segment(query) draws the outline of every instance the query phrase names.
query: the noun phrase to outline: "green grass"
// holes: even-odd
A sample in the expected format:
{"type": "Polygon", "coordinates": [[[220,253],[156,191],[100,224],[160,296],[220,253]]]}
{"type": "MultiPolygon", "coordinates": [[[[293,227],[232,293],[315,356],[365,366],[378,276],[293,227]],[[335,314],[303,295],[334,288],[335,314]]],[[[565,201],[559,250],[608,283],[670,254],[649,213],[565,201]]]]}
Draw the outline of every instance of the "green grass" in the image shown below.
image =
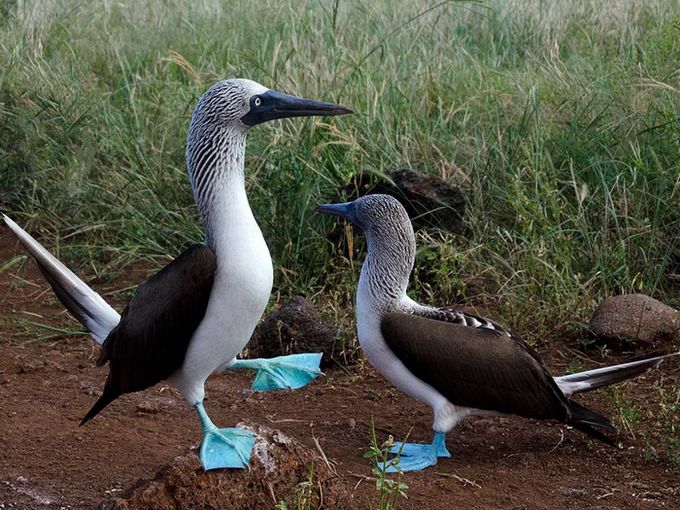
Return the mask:
{"type": "Polygon", "coordinates": [[[344,118],[284,121],[252,130],[247,157],[249,195],[275,261],[277,295],[328,296],[337,311],[349,308],[363,243],[355,238],[353,254],[328,240],[348,236],[335,222],[313,215],[314,204],[338,198],[337,191],[361,173],[377,176],[402,166],[441,176],[462,187],[469,200],[465,237],[421,232],[414,296],[431,301],[453,301],[475,283],[495,302],[499,320],[533,340],[582,320],[602,296],[638,290],[677,306],[680,214],[680,90],[677,55],[680,50],[680,2],[672,0],[598,1],[574,4],[554,1],[427,2],[423,0],[373,3],[330,1],[290,2],[146,1],[4,2],[0,11],[0,206],[74,266],[104,278],[140,258],[160,266],[202,235],[183,163],[184,141],[193,104],[207,87],[223,77],[246,76],[283,91],[349,104],[358,114],[344,118]]]}
{"type": "Polygon", "coordinates": [[[656,458],[666,459],[677,468],[680,468],[680,388],[673,386],[666,388],[660,383],[655,383],[659,404],[647,413],[647,418],[654,421],[652,426],[642,432],[643,437],[646,444],[645,458],[649,459],[656,458]]]}
{"type": "Polygon", "coordinates": [[[644,444],[643,458],[647,460],[662,460],[675,470],[680,469],[680,388],[671,381],[662,380],[654,383],[652,392],[648,394],[644,400],[638,397],[637,401],[627,396],[626,389],[627,385],[615,387],[610,387],[605,390],[612,398],[613,404],[613,421],[622,433],[634,440],[639,433],[644,444]]]}

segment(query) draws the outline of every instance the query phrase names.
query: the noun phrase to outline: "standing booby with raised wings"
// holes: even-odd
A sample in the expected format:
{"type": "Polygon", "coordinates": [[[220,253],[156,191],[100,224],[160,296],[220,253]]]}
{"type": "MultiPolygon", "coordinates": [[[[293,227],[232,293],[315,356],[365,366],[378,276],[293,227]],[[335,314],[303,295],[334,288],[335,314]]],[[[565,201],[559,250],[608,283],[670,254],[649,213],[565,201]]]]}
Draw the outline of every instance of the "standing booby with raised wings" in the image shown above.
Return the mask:
{"type": "Polygon", "coordinates": [[[418,470],[436,464],[438,457],[451,457],[445,446],[445,434],[466,416],[512,414],[530,418],[559,420],[606,442],[612,441],[599,430],[615,430],[607,419],[569,399],[572,394],[606,386],[640,374],[670,355],[654,357],[599,369],[553,378],[535,352],[525,343],[494,322],[476,315],[419,304],[407,296],[406,292],[415,257],[415,240],[410,220],[402,205],[392,197],[378,194],[365,196],[348,203],[319,205],[317,211],[346,218],[363,230],[367,240],[367,256],[362,267],[356,298],[357,337],[368,361],[398,389],[431,406],[434,412],[434,438],[431,444],[396,443],[390,453],[400,453],[399,462],[387,461],[387,471],[418,470]]]}
{"type": "Polygon", "coordinates": [[[200,99],[193,113],[187,141],[186,160],[192,188],[205,228],[205,244],[191,246],[158,273],[140,286],[121,315],[7,216],[4,220],[36,260],[41,270],[66,308],[83,323],[102,347],[98,365],[109,362],[110,369],[102,395],[82,420],[81,425],[91,419],[121,394],[145,389],[165,379],[169,380],[197,410],[204,432],[200,455],[204,468],[246,467],[255,438],[250,432],[235,428],[218,429],[206,414],[203,404],[205,379],[217,369],[254,368],[258,371],[253,387],[257,389],[298,388],[318,375],[320,354],[303,354],[264,360],[236,360],[237,355],[247,343],[268,301],[273,281],[272,261],[267,246],[250,208],[245,189],[244,164],[246,137],[250,127],[271,120],[289,117],[342,115],[352,112],[344,106],[299,98],[270,90],[250,80],[231,79],[216,83],[200,99]]]}

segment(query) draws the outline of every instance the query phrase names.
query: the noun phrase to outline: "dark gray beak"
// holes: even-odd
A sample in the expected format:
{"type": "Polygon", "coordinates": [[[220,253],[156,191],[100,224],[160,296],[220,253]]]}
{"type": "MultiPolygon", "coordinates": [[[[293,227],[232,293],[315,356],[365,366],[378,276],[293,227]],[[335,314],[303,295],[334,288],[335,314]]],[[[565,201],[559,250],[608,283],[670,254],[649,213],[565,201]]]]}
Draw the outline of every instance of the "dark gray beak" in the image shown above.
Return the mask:
{"type": "Polygon", "coordinates": [[[347,203],[333,204],[318,204],[314,211],[324,214],[332,215],[347,219],[354,222],[354,202],[345,202],[347,203]]]}
{"type": "Polygon", "coordinates": [[[251,126],[272,120],[291,117],[316,116],[330,116],[352,114],[352,110],[344,106],[336,104],[306,99],[270,90],[262,94],[250,98],[250,111],[240,119],[246,126],[251,126]]]}

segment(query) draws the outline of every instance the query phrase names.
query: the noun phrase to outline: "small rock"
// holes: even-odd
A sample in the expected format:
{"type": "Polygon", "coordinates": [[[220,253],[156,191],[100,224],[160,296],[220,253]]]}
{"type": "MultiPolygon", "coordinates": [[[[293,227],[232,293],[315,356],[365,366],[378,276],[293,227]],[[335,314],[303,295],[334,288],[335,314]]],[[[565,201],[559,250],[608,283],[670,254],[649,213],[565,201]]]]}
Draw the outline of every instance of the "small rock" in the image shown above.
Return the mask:
{"type": "Polygon", "coordinates": [[[295,507],[296,490],[300,483],[309,481],[311,471],[314,478],[308,502],[310,508],[319,508],[323,500],[323,508],[340,508],[347,493],[340,477],[334,474],[318,453],[279,431],[264,426],[238,424],[257,435],[248,469],[230,469],[204,472],[197,456],[192,452],[176,458],[159,469],[153,479],[138,481],[123,493],[100,503],[99,510],[153,510],[182,508],[233,509],[273,508],[279,502],[286,501],[289,509],[295,507]]]}
{"type": "Polygon", "coordinates": [[[89,396],[94,396],[98,394],[98,389],[96,388],[91,384],[87,382],[81,380],[80,387],[81,392],[89,396]]]}
{"type": "Polygon", "coordinates": [[[390,195],[400,201],[408,213],[416,228],[433,227],[460,234],[464,229],[462,218],[466,201],[464,196],[458,188],[437,177],[416,172],[406,169],[402,169],[388,173],[395,185],[383,180],[371,186],[369,179],[362,174],[345,190],[351,197],[356,198],[361,195],[380,193],[390,195]]]}
{"type": "Polygon", "coordinates": [[[588,495],[588,491],[586,489],[582,488],[576,488],[568,487],[564,489],[564,493],[567,495],[572,495],[580,497],[585,497],[588,495]]]}
{"type": "Polygon", "coordinates": [[[653,298],[642,294],[631,294],[616,296],[606,299],[599,304],[593,315],[588,328],[593,335],[613,347],[627,348],[632,343],[651,345],[659,343],[671,342],[680,328],[678,321],[677,311],[653,298]]]}
{"type": "Polygon", "coordinates": [[[331,358],[338,331],[337,327],[328,323],[322,318],[313,304],[309,301],[300,296],[296,296],[268,314],[262,322],[258,325],[248,346],[248,358],[255,358],[262,357],[267,358],[289,354],[323,352],[321,363],[322,367],[329,366],[332,362],[331,358]]]}
{"type": "Polygon", "coordinates": [[[148,414],[157,414],[160,410],[160,405],[156,402],[145,401],[138,404],[135,410],[139,413],[148,414]]]}

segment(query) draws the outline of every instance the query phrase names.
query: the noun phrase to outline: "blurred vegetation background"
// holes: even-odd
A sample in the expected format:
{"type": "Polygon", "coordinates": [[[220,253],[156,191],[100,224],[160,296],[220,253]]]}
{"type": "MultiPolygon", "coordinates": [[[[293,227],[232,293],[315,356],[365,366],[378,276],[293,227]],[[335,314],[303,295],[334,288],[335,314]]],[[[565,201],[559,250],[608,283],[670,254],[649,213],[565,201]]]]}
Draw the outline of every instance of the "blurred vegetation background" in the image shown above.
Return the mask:
{"type": "Polygon", "coordinates": [[[215,0],[39,1],[5,1],[0,4],[0,207],[88,278],[114,278],[131,263],[160,268],[189,244],[203,239],[184,164],[184,145],[190,114],[197,99],[215,80],[244,76],[285,92],[347,104],[358,113],[349,117],[276,122],[253,130],[249,139],[247,170],[250,199],[274,258],[276,299],[299,292],[325,305],[326,313],[351,328],[351,303],[363,249],[358,235],[311,211],[317,202],[341,199],[346,186],[360,176],[380,180],[388,171],[403,167],[441,177],[461,188],[468,198],[465,235],[420,231],[414,298],[452,304],[476,291],[475,300],[492,304],[496,318],[532,340],[577,326],[604,295],[641,291],[677,307],[680,302],[680,2],[676,0],[597,0],[577,3],[542,0],[492,0],[483,2],[301,1],[226,2],[215,0]]]}

